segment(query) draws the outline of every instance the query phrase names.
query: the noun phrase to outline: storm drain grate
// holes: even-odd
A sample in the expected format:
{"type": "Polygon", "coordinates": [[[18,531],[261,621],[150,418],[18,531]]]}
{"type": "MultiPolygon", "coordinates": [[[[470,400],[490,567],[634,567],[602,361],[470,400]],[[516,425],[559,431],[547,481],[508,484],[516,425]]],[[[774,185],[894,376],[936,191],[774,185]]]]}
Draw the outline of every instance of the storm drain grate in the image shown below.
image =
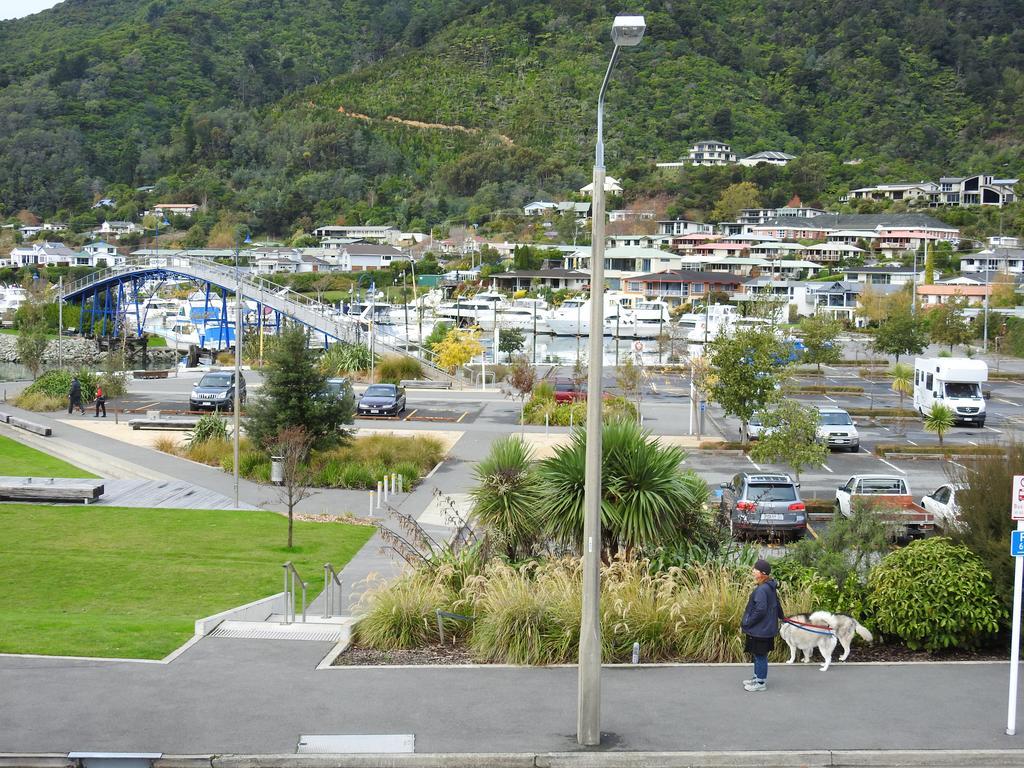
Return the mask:
{"type": "Polygon", "coordinates": [[[209,635],[213,637],[245,639],[293,640],[332,642],[341,641],[342,627],[317,624],[293,624],[289,625],[257,622],[224,621],[209,635]]]}
{"type": "Polygon", "coordinates": [[[296,750],[299,753],[330,754],[375,754],[398,753],[413,753],[415,744],[414,734],[372,734],[368,735],[301,735],[296,750]]]}

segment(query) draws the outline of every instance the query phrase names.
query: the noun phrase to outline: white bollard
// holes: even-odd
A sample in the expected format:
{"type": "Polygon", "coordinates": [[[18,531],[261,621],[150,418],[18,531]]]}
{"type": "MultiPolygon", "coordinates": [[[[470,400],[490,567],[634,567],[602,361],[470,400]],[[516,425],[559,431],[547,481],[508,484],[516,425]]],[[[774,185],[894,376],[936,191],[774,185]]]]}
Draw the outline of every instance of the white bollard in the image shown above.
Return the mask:
{"type": "Polygon", "coordinates": [[[392,473],[391,480],[392,494],[396,494],[400,492],[399,490],[398,473],[392,473]]]}
{"type": "Polygon", "coordinates": [[[545,435],[549,435],[549,414],[545,414],[545,435]]]}
{"type": "Polygon", "coordinates": [[[374,497],[375,495],[373,491],[369,491],[369,516],[372,517],[374,516],[374,501],[375,501],[374,497]]]}
{"type": "Polygon", "coordinates": [[[383,493],[382,483],[378,481],[377,486],[377,506],[376,504],[377,510],[381,508],[383,493]]]}
{"type": "Polygon", "coordinates": [[[386,475],[382,483],[381,483],[383,491],[383,499],[386,504],[389,500],[388,479],[386,475]]]}
{"type": "Polygon", "coordinates": [[[404,493],[404,475],[398,473],[397,477],[398,481],[398,493],[404,493]]]}

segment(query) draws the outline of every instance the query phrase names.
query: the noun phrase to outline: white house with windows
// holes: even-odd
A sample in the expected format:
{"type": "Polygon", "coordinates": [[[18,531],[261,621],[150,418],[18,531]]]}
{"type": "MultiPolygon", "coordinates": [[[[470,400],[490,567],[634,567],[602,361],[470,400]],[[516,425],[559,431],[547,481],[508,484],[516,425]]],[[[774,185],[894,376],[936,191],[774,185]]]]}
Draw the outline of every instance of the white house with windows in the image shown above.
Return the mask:
{"type": "Polygon", "coordinates": [[[392,226],[362,225],[351,226],[335,225],[324,225],[314,230],[314,236],[321,239],[328,238],[349,238],[390,243],[400,238],[402,233],[396,228],[392,226]]]}
{"type": "Polygon", "coordinates": [[[178,215],[191,217],[200,210],[199,204],[189,203],[161,203],[153,206],[151,211],[152,215],[160,217],[166,217],[170,215],[178,215]]]}
{"type": "MultiPolygon", "coordinates": [[[[604,189],[606,194],[620,194],[623,190],[621,184],[618,180],[610,176],[605,176],[604,189]]],[[[584,195],[591,196],[593,191],[593,181],[585,186],[579,189],[579,193],[584,195]]]]}
{"type": "Polygon", "coordinates": [[[37,242],[12,249],[10,256],[12,267],[59,265],[71,266],[77,263],[78,253],[62,243],[46,242],[37,242]]]}
{"type": "Polygon", "coordinates": [[[709,140],[695,143],[688,152],[688,163],[697,166],[716,166],[729,165],[737,163],[737,157],[729,145],[722,142],[709,140]]]}
{"type": "Polygon", "coordinates": [[[1024,248],[1004,247],[991,247],[980,252],[963,256],[960,261],[960,270],[963,275],[980,274],[987,272],[997,272],[1017,275],[1024,274],[1024,248]]]}
{"type": "Polygon", "coordinates": [[[921,199],[929,201],[932,195],[939,192],[939,185],[933,182],[923,181],[916,183],[905,183],[883,184],[850,190],[846,195],[840,197],[840,202],[848,202],[852,200],[872,200],[911,201],[921,199]]]}
{"type": "Polygon", "coordinates": [[[79,255],[78,265],[84,265],[94,267],[108,267],[123,266],[126,262],[125,257],[119,253],[116,247],[104,241],[86,244],[83,249],[83,253],[79,255]]]}
{"type": "Polygon", "coordinates": [[[141,227],[133,222],[123,221],[104,221],[100,228],[95,233],[104,237],[110,236],[115,237],[119,237],[137,232],[141,232],[141,227]]]}
{"type": "Polygon", "coordinates": [[[407,258],[402,251],[392,246],[372,243],[358,242],[343,247],[333,258],[343,272],[373,271],[390,268],[393,261],[407,258]]]}
{"type": "Polygon", "coordinates": [[[788,318],[789,307],[794,307],[797,316],[808,317],[815,313],[818,301],[811,291],[816,284],[811,282],[763,277],[759,277],[750,280],[742,286],[741,290],[732,296],[732,300],[740,304],[766,302],[777,303],[780,307],[782,319],[788,318]]]}
{"type": "Polygon", "coordinates": [[[993,205],[1001,207],[1016,200],[1014,189],[1019,180],[1015,178],[998,178],[991,175],[980,174],[967,177],[940,177],[938,193],[933,198],[932,205],[952,206],[993,205]]]}
{"type": "Polygon", "coordinates": [[[660,220],[657,222],[659,234],[668,235],[713,234],[713,225],[684,219],[674,219],[672,220],[660,220]]]}
{"type": "Polygon", "coordinates": [[[555,202],[545,201],[535,201],[524,206],[524,215],[529,216],[541,216],[550,211],[557,209],[557,205],[555,202]]]}

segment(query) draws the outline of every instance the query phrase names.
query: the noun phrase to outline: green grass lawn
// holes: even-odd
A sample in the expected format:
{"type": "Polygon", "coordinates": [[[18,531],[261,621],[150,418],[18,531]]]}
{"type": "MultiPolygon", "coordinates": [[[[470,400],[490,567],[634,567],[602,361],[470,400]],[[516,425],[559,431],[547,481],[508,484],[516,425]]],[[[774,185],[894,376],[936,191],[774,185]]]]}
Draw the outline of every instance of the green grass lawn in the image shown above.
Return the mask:
{"type": "Polygon", "coordinates": [[[76,478],[95,478],[95,475],[35,449],[4,436],[0,436],[0,476],[18,476],[76,478]]]}
{"type": "Polygon", "coordinates": [[[147,338],[147,348],[157,348],[166,347],[167,345],[166,341],[163,337],[152,335],[147,338]]]}
{"type": "Polygon", "coordinates": [[[322,589],[323,563],[330,562],[339,570],[373,534],[373,527],[333,523],[295,522],[294,549],[286,549],[287,519],[270,512],[127,509],[95,506],[60,506],[0,504],[0,526],[4,542],[0,571],[0,652],[158,659],[164,656],[192,636],[195,620],[281,591],[283,562],[290,559],[309,584],[309,601],[322,589]]]}

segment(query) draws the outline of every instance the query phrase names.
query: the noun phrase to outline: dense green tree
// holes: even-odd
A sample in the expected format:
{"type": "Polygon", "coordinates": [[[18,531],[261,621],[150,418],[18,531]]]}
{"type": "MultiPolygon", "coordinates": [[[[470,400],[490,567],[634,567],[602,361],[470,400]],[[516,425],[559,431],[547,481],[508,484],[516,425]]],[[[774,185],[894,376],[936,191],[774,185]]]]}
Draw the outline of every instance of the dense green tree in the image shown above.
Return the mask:
{"type": "Polygon", "coordinates": [[[780,461],[792,467],[798,483],[802,469],[808,467],[819,467],[827,462],[828,448],[817,436],[819,417],[817,408],[805,406],[795,400],[784,399],[763,413],[762,418],[763,431],[757,443],[751,450],[751,457],[758,461],[780,461]]]}
{"type": "Polygon", "coordinates": [[[285,428],[298,427],[303,429],[314,447],[322,448],[346,439],[350,433],[343,426],[353,422],[354,401],[350,393],[341,398],[325,396],[327,378],[318,365],[319,353],[309,347],[309,335],[302,326],[293,325],[284,329],[274,344],[269,346],[264,373],[265,381],[260,393],[249,402],[245,418],[245,432],[256,445],[270,447],[285,428]]]}
{"type": "Polygon", "coordinates": [[[842,350],[837,338],[842,330],[842,325],[838,319],[822,315],[816,315],[801,320],[799,330],[805,349],[803,358],[805,362],[815,364],[820,373],[822,364],[833,364],[842,359],[842,350]]]}
{"type": "Polygon", "coordinates": [[[966,299],[959,297],[953,297],[948,301],[928,311],[929,333],[931,340],[936,343],[948,345],[951,353],[955,345],[966,345],[973,339],[974,333],[970,323],[964,315],[963,310],[967,305],[966,299]]]}
{"type": "Polygon", "coordinates": [[[779,395],[780,369],[784,353],[782,344],[771,331],[754,328],[740,331],[732,335],[720,334],[708,344],[708,362],[715,375],[711,378],[709,393],[711,399],[719,403],[727,414],[734,416],[741,420],[741,440],[745,443],[747,439],[747,425],[754,413],[764,410],[766,405],[777,400],[779,395]]]}
{"type": "Polygon", "coordinates": [[[928,346],[928,320],[920,314],[913,314],[908,307],[900,305],[875,329],[870,343],[873,350],[884,355],[894,355],[897,363],[901,355],[918,355],[928,346]]]}

